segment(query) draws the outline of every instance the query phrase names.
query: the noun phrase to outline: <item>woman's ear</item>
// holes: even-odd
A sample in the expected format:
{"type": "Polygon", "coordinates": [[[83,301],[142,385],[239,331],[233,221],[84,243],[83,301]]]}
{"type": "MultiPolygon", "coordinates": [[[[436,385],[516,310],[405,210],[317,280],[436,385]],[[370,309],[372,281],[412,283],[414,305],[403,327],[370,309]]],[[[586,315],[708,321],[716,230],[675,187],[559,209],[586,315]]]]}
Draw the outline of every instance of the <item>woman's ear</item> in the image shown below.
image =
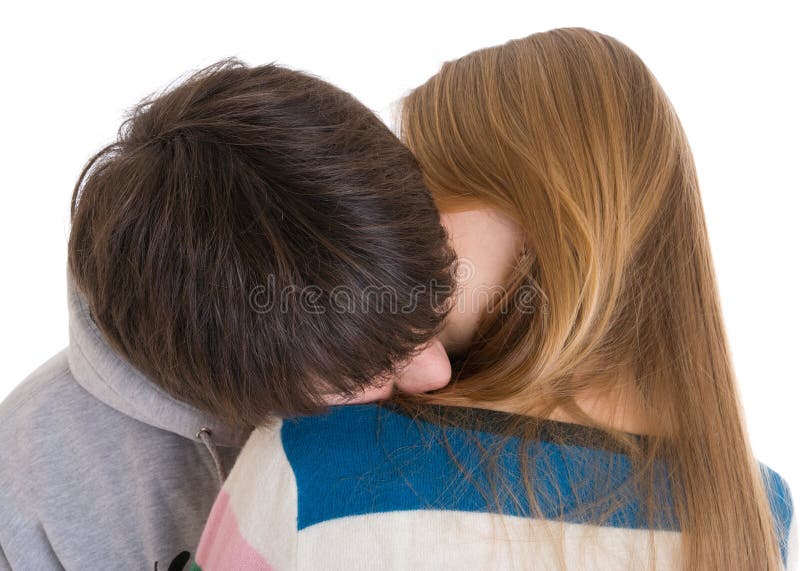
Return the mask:
{"type": "Polygon", "coordinates": [[[399,371],[396,375],[387,382],[383,381],[379,386],[365,388],[363,392],[357,396],[349,398],[339,395],[327,395],[324,400],[325,404],[332,406],[350,404],[359,404],[377,401],[385,400],[391,397],[395,389],[401,392],[410,393],[422,393],[442,388],[449,383],[451,376],[451,368],[449,359],[442,343],[437,339],[433,339],[430,343],[420,349],[399,371]]]}
{"type": "Polygon", "coordinates": [[[422,393],[439,389],[445,387],[449,382],[452,374],[450,361],[443,345],[438,338],[434,338],[431,342],[415,355],[398,374],[394,381],[397,390],[407,393],[422,393]]]}
{"type": "Polygon", "coordinates": [[[333,406],[355,404],[360,404],[378,401],[386,400],[390,398],[394,391],[394,381],[384,382],[379,386],[375,387],[366,387],[359,395],[348,398],[342,395],[336,394],[326,395],[323,399],[324,404],[328,406],[333,406]]]}

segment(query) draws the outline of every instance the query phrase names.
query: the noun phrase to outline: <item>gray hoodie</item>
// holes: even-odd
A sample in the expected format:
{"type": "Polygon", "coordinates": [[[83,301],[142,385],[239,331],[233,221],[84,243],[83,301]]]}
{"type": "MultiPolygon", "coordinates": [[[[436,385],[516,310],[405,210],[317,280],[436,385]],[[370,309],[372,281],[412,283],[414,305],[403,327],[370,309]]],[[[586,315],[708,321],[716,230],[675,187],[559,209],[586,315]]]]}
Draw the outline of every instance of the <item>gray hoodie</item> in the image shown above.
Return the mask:
{"type": "Polygon", "coordinates": [[[69,284],[70,345],[31,374],[0,405],[0,570],[79,570],[120,568],[171,571],[182,571],[199,540],[206,519],[223,478],[248,436],[248,431],[230,429],[197,409],[172,398],[114,352],[101,336],[79,294],[69,284]]]}

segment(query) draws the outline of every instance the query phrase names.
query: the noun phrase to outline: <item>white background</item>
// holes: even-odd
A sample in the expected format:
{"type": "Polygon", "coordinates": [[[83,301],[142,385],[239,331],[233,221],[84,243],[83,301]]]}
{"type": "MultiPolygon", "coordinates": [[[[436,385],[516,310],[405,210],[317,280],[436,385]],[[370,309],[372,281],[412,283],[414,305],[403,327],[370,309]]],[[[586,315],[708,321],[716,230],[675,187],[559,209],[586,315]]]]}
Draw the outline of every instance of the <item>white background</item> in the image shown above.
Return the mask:
{"type": "Polygon", "coordinates": [[[238,56],[251,64],[276,61],[317,74],[352,92],[389,121],[391,103],[433,74],[442,62],[478,48],[555,27],[584,26],[615,36],[633,48],[654,71],[676,107],[691,142],[698,167],[727,326],[755,455],[787,477],[800,504],[800,411],[798,261],[800,201],[797,168],[800,161],[799,20],[790,10],[791,2],[747,4],[691,2],[572,3],[564,1],[507,3],[494,1],[471,5],[465,2],[322,3],[164,2],[51,3],[17,2],[0,13],[0,37],[3,59],[0,94],[2,104],[0,242],[3,275],[0,281],[0,399],[4,398],[29,372],[67,343],[65,285],[68,208],[72,187],[86,159],[113,138],[126,108],[184,73],[227,56],[238,56]]]}

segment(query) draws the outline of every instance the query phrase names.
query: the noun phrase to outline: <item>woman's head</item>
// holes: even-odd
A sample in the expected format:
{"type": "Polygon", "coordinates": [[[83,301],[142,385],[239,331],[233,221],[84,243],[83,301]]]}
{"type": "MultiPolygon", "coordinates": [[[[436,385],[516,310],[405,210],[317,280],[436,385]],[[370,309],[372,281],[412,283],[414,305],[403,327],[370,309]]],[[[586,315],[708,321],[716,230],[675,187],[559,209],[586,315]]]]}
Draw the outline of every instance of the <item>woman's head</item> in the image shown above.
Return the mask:
{"type": "MultiPolygon", "coordinates": [[[[642,60],[623,43],[597,32],[578,28],[553,30],[477,51],[443,65],[439,72],[404,98],[401,120],[401,136],[416,156],[463,262],[462,272],[488,275],[501,292],[482,305],[467,299],[464,307],[479,312],[469,320],[453,310],[444,340],[464,353],[453,383],[430,399],[442,403],[503,403],[519,410],[545,415],[560,407],[591,424],[574,402],[584,392],[623,389],[638,395],[653,431],[663,436],[648,452],[668,457],[684,487],[684,502],[676,507],[687,538],[687,560],[704,569],[731,568],[748,561],[747,568],[766,568],[777,559],[769,547],[771,518],[743,426],[724,332],[695,168],[688,141],[668,97],[642,60]],[[487,241],[460,239],[473,225],[488,235],[508,234],[494,256],[487,241]],[[744,504],[719,503],[718,493],[739,497],[744,490],[753,494],[744,504]],[[747,530],[731,525],[732,512],[754,522],[747,530]],[[726,554],[716,548],[721,545],[741,547],[726,554]]],[[[466,279],[468,295],[482,280],[466,279]]]]}
{"type": "MultiPolygon", "coordinates": [[[[653,299],[652,295],[665,294],[670,282],[669,250],[678,242],[703,241],[702,212],[688,144],[670,102],[646,66],[631,50],[611,38],[587,30],[573,29],[547,32],[478,51],[444,65],[439,73],[404,99],[401,134],[422,165],[427,183],[446,219],[458,228],[470,222],[459,211],[467,210],[494,219],[489,234],[510,224],[519,229],[519,242],[490,258],[507,268],[501,284],[506,297],[484,312],[463,374],[509,378],[507,386],[517,392],[531,389],[531,380],[551,385],[593,358],[597,367],[633,367],[634,340],[649,319],[634,310],[648,299],[663,310],[668,299],[653,299]]],[[[491,399],[501,396],[476,386],[477,397],[491,399]]],[[[463,258],[480,254],[479,249],[463,250],[457,253],[463,258]]]]}

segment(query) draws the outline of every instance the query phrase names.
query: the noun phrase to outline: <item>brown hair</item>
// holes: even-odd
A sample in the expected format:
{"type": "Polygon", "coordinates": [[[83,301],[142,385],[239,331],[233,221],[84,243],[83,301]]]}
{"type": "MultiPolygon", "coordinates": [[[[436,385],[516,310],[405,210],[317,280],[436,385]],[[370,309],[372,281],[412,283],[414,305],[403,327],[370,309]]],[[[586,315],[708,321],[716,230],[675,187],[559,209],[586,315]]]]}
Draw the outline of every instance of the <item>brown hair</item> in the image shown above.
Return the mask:
{"type": "Polygon", "coordinates": [[[390,372],[418,346],[430,339],[440,325],[450,280],[451,255],[436,209],[412,155],[379,119],[352,96],[315,77],[275,65],[249,67],[236,60],[225,60],[191,75],[187,80],[136,105],[120,129],[117,140],[90,159],[75,187],[69,245],[69,269],[100,330],[116,350],[170,394],[233,424],[259,425],[269,414],[294,415],[320,411],[323,391],[352,395],[390,372]]]}
{"type": "MultiPolygon", "coordinates": [[[[557,408],[568,410],[579,422],[603,429],[609,441],[628,442],[641,481],[653,481],[656,459],[665,459],[675,479],[673,504],[682,532],[684,569],[780,569],[780,556],[764,481],[749,444],[727,344],[695,167],[687,139],[672,105],[651,72],[632,50],[609,36],[583,29],[558,29],[477,51],[449,63],[403,101],[401,135],[417,157],[436,201],[446,210],[477,204],[499,209],[524,228],[527,251],[510,278],[502,305],[513,308],[516,293],[525,285],[536,291],[542,311],[487,312],[454,383],[434,395],[402,398],[408,407],[420,401],[451,404],[514,402],[531,415],[546,416],[557,408]],[[647,450],[636,450],[622,432],[594,421],[574,404],[585,390],[609,390],[624,382],[625,390],[640,397],[653,430],[647,450]],[[590,363],[597,375],[579,375],[590,363]],[[630,379],[620,372],[632,369],[630,379]]],[[[650,490],[649,511],[660,509],[650,490]]]]}

